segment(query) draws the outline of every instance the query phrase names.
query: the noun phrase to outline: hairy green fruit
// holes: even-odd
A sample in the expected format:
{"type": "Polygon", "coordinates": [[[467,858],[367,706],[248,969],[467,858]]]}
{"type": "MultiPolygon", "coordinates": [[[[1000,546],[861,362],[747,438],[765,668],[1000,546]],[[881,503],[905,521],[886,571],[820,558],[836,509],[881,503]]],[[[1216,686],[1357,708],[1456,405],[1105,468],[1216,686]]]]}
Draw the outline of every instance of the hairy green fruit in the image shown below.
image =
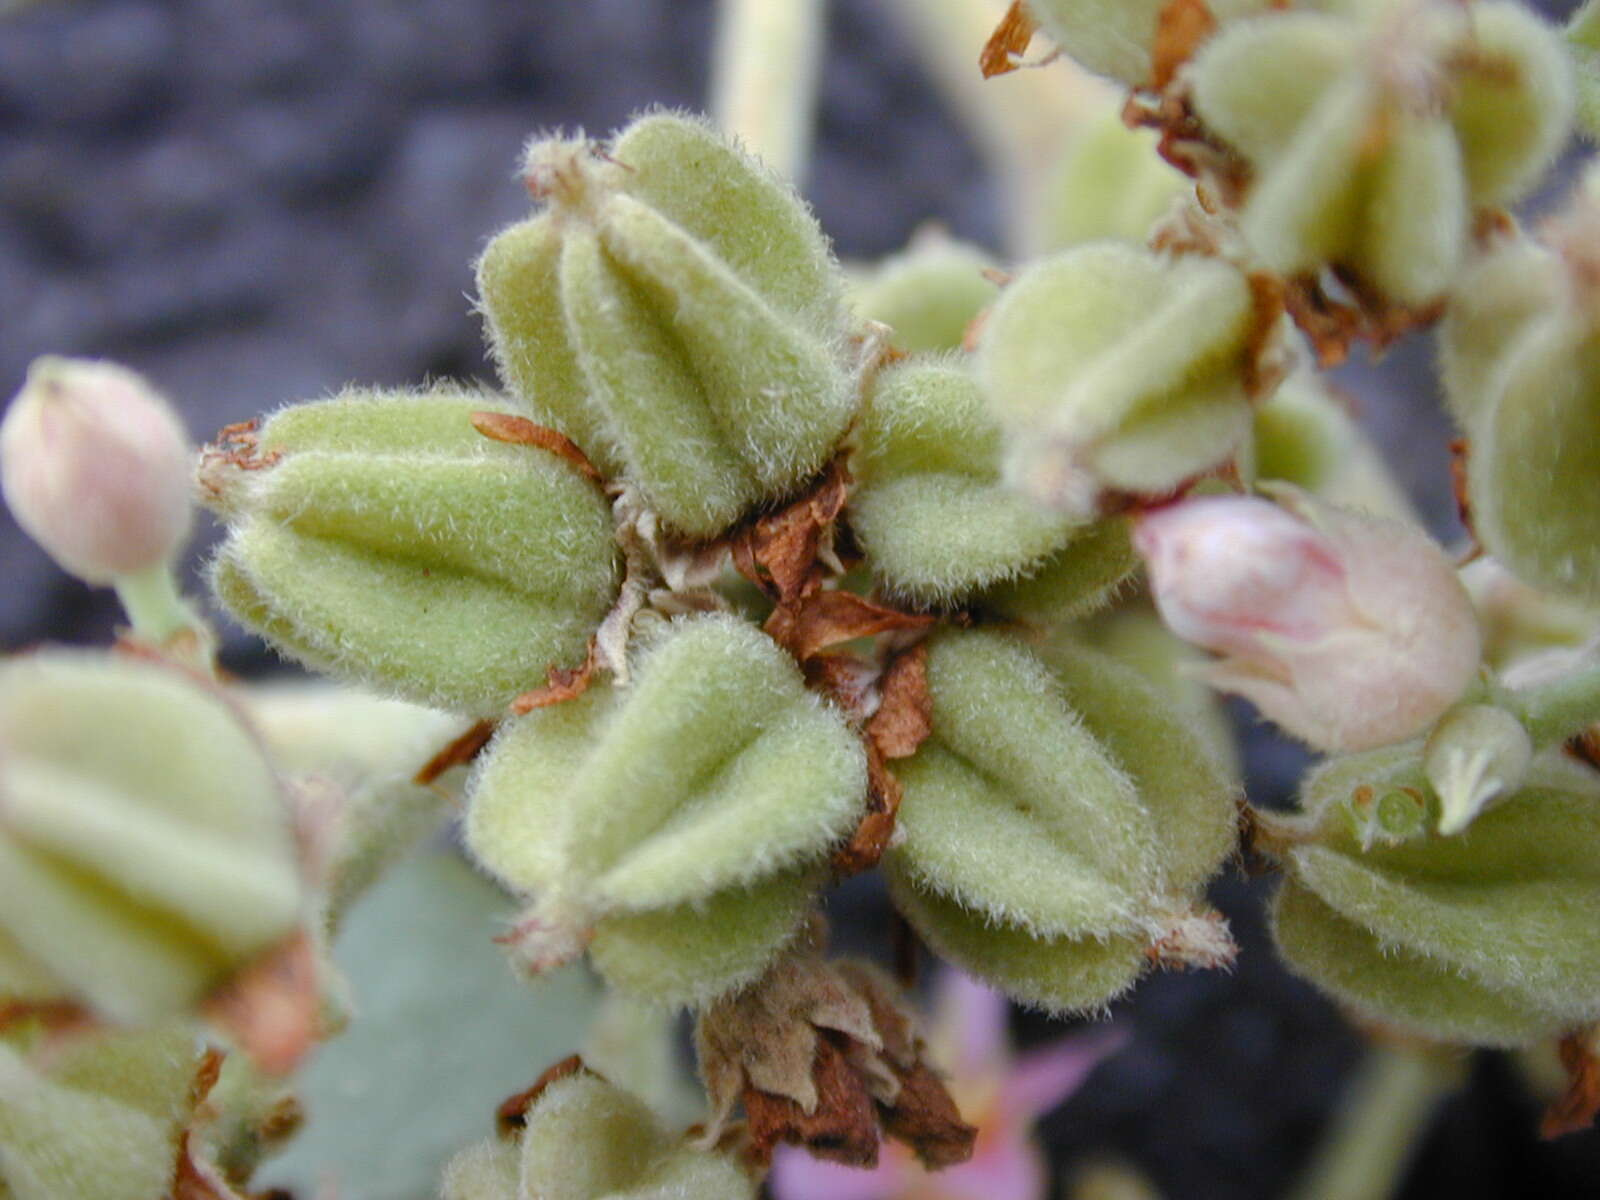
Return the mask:
{"type": "Polygon", "coordinates": [[[1492,1],[1465,5],[1438,3],[1343,15],[1299,11],[1268,13],[1226,28],[1203,47],[1193,65],[1193,104],[1208,128],[1241,154],[1255,175],[1241,222],[1246,239],[1271,269],[1287,274],[1315,271],[1328,263],[1343,268],[1386,298],[1404,305],[1426,305],[1447,290],[1463,256],[1474,208],[1511,203],[1528,189],[1561,146],[1570,125],[1573,104],[1570,72],[1555,33],[1519,5],[1492,1]]]}
{"type": "Polygon", "coordinates": [[[114,1023],[147,1024],[190,1012],[232,975],[291,937],[301,915],[301,886],[283,796],[263,752],[226,702],[173,669],[138,660],[50,650],[0,665],[0,878],[0,999],[77,1001],[114,1023]]]}
{"type": "Polygon", "coordinates": [[[1475,818],[1469,830],[1456,836],[1425,836],[1363,850],[1344,821],[1329,818],[1359,790],[1424,792],[1428,787],[1415,743],[1331,761],[1308,778],[1303,789],[1303,827],[1313,832],[1309,841],[1293,840],[1284,853],[1288,878],[1275,906],[1275,935],[1290,966],[1363,1014],[1445,1040],[1514,1046],[1600,1017],[1600,955],[1592,936],[1592,915],[1600,901],[1600,783],[1592,770],[1557,754],[1538,758],[1513,794],[1475,818]]]}
{"type": "Polygon", "coordinates": [[[1118,243],[1094,243],[1034,264],[1004,291],[985,328],[977,364],[978,376],[1007,435],[1005,474],[1021,490],[1056,509],[1080,516],[1093,512],[1104,488],[1139,493],[1165,492],[1197,474],[1222,465],[1238,450],[1249,429],[1250,413],[1244,371],[1255,314],[1250,286],[1239,271],[1215,258],[1174,258],[1118,243]]]}
{"type": "Polygon", "coordinates": [[[463,1152],[446,1168],[441,1200],[670,1200],[675,1197],[694,1197],[698,1200],[754,1200],[757,1185],[730,1156],[698,1148],[669,1133],[640,1099],[583,1069],[547,1085],[525,1117],[525,1125],[515,1141],[489,1140],[463,1152]]]}
{"type": "Polygon", "coordinates": [[[597,486],[566,458],[540,447],[495,442],[473,428],[473,413],[506,404],[462,387],[443,386],[424,393],[347,392],[333,399],[282,409],[264,422],[249,459],[215,449],[202,467],[202,482],[231,530],[212,567],[213,589],[234,615],[289,655],[337,678],[358,681],[417,702],[474,714],[491,714],[545,678],[548,667],[576,665],[617,591],[617,559],[609,507],[597,486]]]}
{"type": "Polygon", "coordinates": [[[998,296],[998,286],[987,275],[998,265],[980,248],[953,240],[939,232],[920,232],[905,251],[878,264],[852,290],[854,307],[861,317],[891,326],[895,346],[912,353],[959,349],[970,324],[998,296]]]}
{"type": "Polygon", "coordinates": [[[850,499],[850,521],[867,554],[875,577],[892,593],[922,604],[950,603],[984,586],[1035,572],[1080,531],[1072,520],[1043,510],[1004,487],[1000,477],[1001,435],[974,380],[960,359],[914,359],[882,371],[874,381],[852,465],[858,484],[850,499]]]}
{"type": "Polygon", "coordinates": [[[862,816],[866,791],[865,752],[840,715],[807,690],[793,661],[757,629],[731,617],[709,616],[673,623],[647,653],[630,688],[598,684],[577,699],[512,720],[497,736],[473,781],[466,838],[478,861],[514,890],[537,900],[509,938],[519,961],[533,970],[576,954],[591,937],[594,963],[613,982],[663,1003],[697,1003],[756,975],[791,935],[828,851],[862,816]]]}
{"type": "Polygon", "coordinates": [[[793,190],[702,122],[660,112],[636,121],[605,146],[556,139],[533,144],[528,153],[526,180],[545,210],[495,237],[478,263],[478,284],[494,354],[509,387],[576,440],[608,473],[636,483],[650,507],[678,532],[702,538],[719,534],[756,505],[788,494],[824,464],[855,410],[855,383],[845,348],[845,318],[838,270],[819,228],[793,190]]]}
{"type": "Polygon", "coordinates": [[[169,1195],[194,1102],[192,1094],[201,1055],[190,1031],[169,1025],[157,1030],[94,1034],[54,1047],[33,1047],[27,1034],[0,1039],[0,1195],[9,1200],[142,1200],[169,1195]]]}
{"type": "Polygon", "coordinates": [[[912,757],[895,765],[905,793],[899,817],[904,840],[887,859],[907,914],[934,948],[1028,1002],[1060,1011],[1096,1006],[1129,985],[1146,964],[1148,951],[1198,960],[1227,957],[1226,933],[1211,929],[1217,945],[1199,946],[1193,896],[1233,845],[1234,791],[1226,773],[1188,728],[1189,721],[1134,671],[1064,638],[1042,648],[1042,658],[1001,634],[969,632],[935,638],[927,662],[934,731],[912,757]]]}
{"type": "Polygon", "coordinates": [[[1143,244],[1157,220],[1166,214],[1180,196],[1193,194],[1192,186],[1184,175],[1157,155],[1158,136],[1151,130],[1129,128],[1115,108],[1095,118],[1074,135],[1046,183],[1040,205],[1040,243],[1045,250],[1059,250],[1102,239],[1117,239],[1143,244]]]}

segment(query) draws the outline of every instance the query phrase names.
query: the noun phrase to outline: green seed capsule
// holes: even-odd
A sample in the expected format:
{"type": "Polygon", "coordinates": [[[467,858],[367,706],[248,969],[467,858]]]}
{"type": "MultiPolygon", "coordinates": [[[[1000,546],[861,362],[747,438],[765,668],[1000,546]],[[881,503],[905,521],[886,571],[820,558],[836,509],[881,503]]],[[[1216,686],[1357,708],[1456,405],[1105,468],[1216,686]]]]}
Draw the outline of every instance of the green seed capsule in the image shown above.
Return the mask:
{"type": "Polygon", "coordinates": [[[508,386],[580,443],[610,475],[627,477],[668,525],[689,536],[714,537],[760,503],[786,495],[824,464],[855,411],[854,383],[844,350],[845,318],[838,272],[819,229],[794,191],[703,123],[660,112],[641,118],[617,136],[603,152],[588,142],[555,140],[534,144],[528,153],[527,180],[546,210],[494,238],[478,264],[478,283],[495,356],[508,386]]]}
{"type": "Polygon", "coordinates": [[[1557,754],[1537,759],[1519,788],[1457,836],[1414,837],[1391,846],[1379,841],[1366,851],[1342,822],[1326,819],[1359,786],[1380,795],[1424,793],[1420,748],[1413,744],[1333,760],[1306,780],[1303,805],[1310,839],[1286,850],[1287,882],[1277,904],[1278,944],[1293,968],[1369,1016],[1446,1040],[1509,1046],[1595,1020],[1600,1014],[1600,955],[1592,936],[1593,914],[1600,903],[1600,784],[1593,771],[1557,754]]]}
{"type": "Polygon", "coordinates": [[[494,442],[473,428],[472,413],[505,404],[467,389],[445,386],[423,394],[350,391],[334,399],[282,409],[264,422],[248,470],[218,456],[202,469],[204,483],[231,530],[212,567],[212,585],[228,609],[286,653],[337,678],[362,682],[417,702],[474,714],[492,713],[544,679],[549,666],[575,666],[617,592],[617,564],[609,508],[598,488],[565,458],[538,447],[494,442]]]}
{"type": "MultiPolygon", "coordinates": [[[[1193,908],[1193,896],[1234,842],[1234,792],[1226,773],[1188,729],[1188,722],[1136,673],[1098,653],[1062,640],[1043,647],[1042,659],[1001,634],[965,633],[936,638],[928,656],[928,680],[933,703],[933,734],[912,757],[895,765],[905,793],[899,817],[904,839],[887,860],[908,916],[930,942],[960,963],[1030,1002],[1065,1011],[1093,1007],[1128,986],[1146,963],[1146,952],[1167,940],[1193,908]]],[[[1168,943],[1178,957],[1199,947],[1168,943]]]]}
{"type": "Polygon", "coordinates": [[[1527,191],[1564,142],[1574,108],[1569,70],[1556,34],[1518,4],[1485,2],[1465,6],[1445,3],[1343,12],[1274,12],[1226,27],[1203,47],[1193,63],[1193,104],[1208,128],[1240,153],[1255,173],[1241,222],[1245,238],[1270,268],[1286,274],[1313,272],[1328,264],[1345,269],[1388,299],[1407,305],[1430,304],[1448,288],[1461,263],[1474,208],[1511,203],[1527,191]]]}
{"type": "Polygon", "coordinates": [[[895,346],[913,353],[960,349],[969,325],[998,295],[998,286],[985,274],[998,265],[980,249],[938,233],[920,233],[905,251],[878,264],[851,289],[855,309],[864,318],[891,326],[895,346]]]}
{"type": "Polygon", "coordinates": [[[182,1137],[193,1108],[192,1090],[201,1059],[191,1031],[169,1025],[158,1030],[87,1035],[41,1053],[30,1053],[29,1036],[12,1034],[0,1042],[0,1192],[8,1200],[141,1200],[168,1195],[177,1166],[182,1137]]]}
{"type": "Polygon", "coordinates": [[[174,670],[136,660],[49,650],[0,665],[0,877],[0,999],[73,999],[117,1023],[148,1024],[189,1012],[233,974],[291,937],[301,915],[301,884],[279,783],[262,752],[226,702],[174,670]]]}
{"type": "Polygon", "coordinates": [[[1169,257],[1118,243],[1094,243],[1067,252],[1028,268],[1003,294],[986,325],[977,363],[977,375],[1007,435],[1006,473],[1016,486],[1048,505],[1079,516],[1093,512],[1103,489],[1160,493],[1227,461],[1240,447],[1250,426],[1244,367],[1254,314],[1251,290],[1242,273],[1217,259],[1169,257]]]}
{"type": "Polygon", "coordinates": [[[1070,519],[1045,511],[1004,488],[1000,478],[1001,435],[974,380],[958,359],[914,359],[881,372],[874,383],[852,467],[858,481],[850,502],[850,524],[862,542],[875,577],[892,593],[926,605],[949,603],[989,584],[1036,573],[1047,560],[1071,543],[1079,529],[1070,519]]]}
{"type": "Polygon", "coordinates": [[[594,962],[613,982],[667,1003],[695,1003],[756,975],[792,934],[830,847],[860,820],[866,791],[865,752],[840,715],[807,691],[795,663],[760,631],[729,616],[685,620],[668,627],[627,690],[597,684],[580,698],[509,722],[495,739],[473,781],[466,838],[478,861],[514,890],[538,899],[511,939],[516,955],[532,969],[576,954],[591,936],[594,962]]]}

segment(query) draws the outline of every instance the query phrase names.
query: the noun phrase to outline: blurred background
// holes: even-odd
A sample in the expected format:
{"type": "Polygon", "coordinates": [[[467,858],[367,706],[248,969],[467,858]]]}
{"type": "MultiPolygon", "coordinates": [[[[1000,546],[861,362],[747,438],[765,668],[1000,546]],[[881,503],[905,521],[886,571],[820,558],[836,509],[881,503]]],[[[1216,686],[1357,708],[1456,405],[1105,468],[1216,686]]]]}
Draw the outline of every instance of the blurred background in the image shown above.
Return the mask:
{"type": "MultiPolygon", "coordinates": [[[[433,377],[492,379],[471,305],[471,263],[490,235],[528,210],[514,166],[531,131],[574,126],[602,134],[647,105],[702,107],[710,52],[713,0],[46,0],[9,7],[0,0],[0,388],[13,392],[31,359],[44,352],[115,358],[143,372],[180,405],[198,442],[221,425],[355,382],[395,386],[433,377]]],[[[1169,1198],[1282,1196],[1328,1117],[1361,1043],[1330,1007],[1276,966],[1261,927],[1263,883],[1232,872],[1215,890],[1245,950],[1235,973],[1152,977],[1115,1014],[1134,1039],[1041,1127],[1064,1174],[1096,1154],[1135,1163],[1169,1198]]],[[[867,260],[899,248],[924,221],[939,221],[961,237],[998,246],[997,193],[976,151],[928,83],[886,0],[833,0],[816,147],[806,191],[842,257],[867,260]]],[[[1600,1194],[1600,1132],[1541,1145],[1535,1133],[1540,1105],[1509,1058],[1479,1055],[1466,1088],[1442,1108],[1404,1186],[1406,1197],[1590,1196],[1600,1194]]],[[[1426,339],[1415,339],[1380,368],[1357,363],[1342,373],[1389,457],[1441,537],[1454,535],[1445,425],[1437,410],[1426,339]]],[[[120,618],[109,596],[65,578],[0,512],[0,651],[43,641],[105,642],[120,618]]],[[[1246,727],[1253,799],[1281,802],[1305,760],[1293,749],[1246,727]]],[[[224,659],[250,675],[276,665],[255,641],[231,629],[224,659]]],[[[882,920],[871,884],[856,884],[836,910],[882,920]]],[[[1018,1015],[1015,1028],[1024,1043],[1059,1034],[1060,1026],[1018,1015]]],[[[1576,0],[1539,5],[1562,18],[1576,0]]]]}

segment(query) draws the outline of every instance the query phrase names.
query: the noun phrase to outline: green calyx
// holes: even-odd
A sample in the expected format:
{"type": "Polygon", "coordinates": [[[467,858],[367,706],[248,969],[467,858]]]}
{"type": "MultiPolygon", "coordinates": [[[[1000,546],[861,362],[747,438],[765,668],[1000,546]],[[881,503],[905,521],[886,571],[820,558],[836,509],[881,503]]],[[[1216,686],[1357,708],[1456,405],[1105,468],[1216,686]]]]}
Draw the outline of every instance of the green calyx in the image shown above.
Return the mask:
{"type": "Polygon", "coordinates": [[[977,375],[1006,434],[1005,468],[1008,480],[1044,504],[1081,518],[1096,511],[1103,490],[1159,494],[1230,460],[1246,438],[1251,419],[1246,370],[1256,315],[1250,285],[1239,271],[1217,259],[1169,256],[1107,241],[1079,247],[1029,267],[1005,290],[987,322],[977,359],[977,375]]]}
{"type": "Polygon", "coordinates": [[[496,737],[472,783],[466,840],[481,864],[515,891],[536,900],[509,939],[519,962],[534,970],[589,948],[596,967],[614,984],[660,1003],[700,1003],[758,974],[796,930],[830,848],[854,827],[864,811],[867,763],[859,740],[840,715],[808,691],[794,662],[759,630],[731,617],[709,616],[679,621],[662,630],[627,690],[601,683],[573,701],[515,719],[496,737]]]}
{"type": "Polygon", "coordinates": [[[493,352],[507,386],[591,454],[607,475],[633,483],[668,526],[691,537],[713,538],[760,504],[790,493],[826,463],[857,407],[839,273],[820,230],[794,191],[702,122],[659,112],[634,121],[605,147],[556,139],[531,146],[525,176],[543,211],[495,237],[478,263],[478,284],[493,352]]]}
{"type": "Polygon", "coordinates": [[[524,1125],[513,1140],[491,1139],[463,1151],[447,1167],[441,1188],[441,1200],[663,1200],[679,1196],[708,1200],[754,1200],[758,1186],[731,1156],[696,1146],[669,1131],[640,1099],[583,1068],[546,1085],[524,1117],[524,1125]]]}
{"type": "Polygon", "coordinates": [[[1591,770],[1557,754],[1542,755],[1495,806],[1477,814],[1469,830],[1449,836],[1408,828],[1399,840],[1375,839],[1366,847],[1344,821],[1327,819],[1363,790],[1376,797],[1430,795],[1416,743],[1332,760],[1306,779],[1303,824],[1311,836],[1283,850],[1287,879],[1274,907],[1275,938],[1291,967],[1368,1017],[1447,1041],[1509,1047],[1547,1036],[1600,1017],[1600,959],[1590,930],[1600,892],[1600,782],[1591,770]]]}
{"type": "Polygon", "coordinates": [[[1034,652],[1000,633],[964,632],[935,638],[927,663],[934,732],[913,756],[895,765],[905,794],[898,819],[905,838],[885,860],[904,912],[935,949],[1026,1002],[1061,1012],[1095,1008],[1133,983],[1152,958],[1196,963],[1224,961],[1232,950],[1225,931],[1199,914],[1195,894],[1234,844],[1235,790],[1227,772],[1190,731],[1190,720],[1137,673],[1104,655],[1062,638],[1034,652]]]}
{"type": "Polygon", "coordinates": [[[332,399],[283,409],[264,421],[249,459],[230,458],[216,451],[202,469],[203,481],[231,532],[212,565],[212,587],[233,614],[289,655],[336,678],[363,683],[416,702],[473,714],[491,714],[543,680],[551,666],[576,666],[617,591],[618,566],[609,507],[598,487],[570,460],[541,447],[497,442],[474,429],[474,412],[507,409],[505,402],[462,387],[442,386],[421,394],[350,391],[332,399]]]}
{"type": "Polygon", "coordinates": [[[0,872],[8,882],[0,892],[0,1000],[78,1002],[113,1023],[148,1024],[191,1013],[232,975],[290,938],[301,918],[302,888],[283,795],[263,752],[225,701],[175,670],[146,662],[48,650],[0,665],[0,872]]]}
{"type": "Polygon", "coordinates": [[[1193,102],[1206,127],[1241,155],[1253,175],[1241,222],[1246,240],[1268,268],[1286,274],[1313,272],[1331,263],[1392,302],[1409,306],[1429,305],[1448,289],[1461,263],[1475,209],[1514,202],[1528,190],[1564,142],[1574,111],[1570,70],[1556,34],[1520,5],[1487,0],[1478,3],[1356,7],[1352,13],[1301,11],[1267,13],[1225,28],[1202,47],[1192,66],[1193,102]]]}

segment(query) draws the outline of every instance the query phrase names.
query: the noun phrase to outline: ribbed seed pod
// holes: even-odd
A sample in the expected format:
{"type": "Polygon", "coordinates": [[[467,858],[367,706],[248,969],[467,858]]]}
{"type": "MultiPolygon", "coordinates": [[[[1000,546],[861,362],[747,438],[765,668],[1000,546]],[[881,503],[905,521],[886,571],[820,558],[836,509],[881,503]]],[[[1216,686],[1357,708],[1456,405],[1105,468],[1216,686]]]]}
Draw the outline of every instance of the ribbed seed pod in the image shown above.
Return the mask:
{"type": "Polygon", "coordinates": [[[845,347],[846,319],[839,273],[823,235],[794,190],[702,122],[660,112],[637,120],[605,146],[557,139],[530,146],[526,179],[545,209],[492,239],[478,265],[478,284],[494,354],[507,385],[581,445],[610,476],[628,478],[669,526],[690,536],[714,537],[755,506],[789,493],[825,463],[856,409],[855,384],[845,347]]]}
{"type": "Polygon", "coordinates": [[[232,975],[292,936],[301,914],[301,886],[287,816],[277,780],[261,750],[226,703],[177,671],[146,662],[77,652],[49,651],[11,660],[0,667],[0,878],[0,999],[78,1001],[113,1023],[148,1024],[189,1012],[232,975]]]}
{"type": "Polygon", "coordinates": [[[668,1200],[688,1196],[700,1200],[754,1200],[758,1186],[730,1156],[694,1147],[669,1133],[639,1098],[582,1069],[547,1085],[525,1117],[525,1124],[515,1141],[490,1140],[463,1151],[446,1167],[441,1200],[668,1200]]]}
{"type": "Polygon", "coordinates": [[[859,316],[891,326],[895,346],[913,353],[960,349],[969,324],[998,296],[998,285],[985,275],[999,265],[980,248],[954,240],[939,232],[920,232],[905,251],[877,263],[853,285],[851,298],[859,316]]]}
{"type": "Polygon", "coordinates": [[[1251,421],[1244,368],[1255,315],[1251,289],[1241,272],[1215,258],[1174,258],[1123,244],[1106,242],[1082,246],[1029,267],[1003,292],[986,325],[978,354],[977,375],[1007,435],[1006,474],[1013,484],[1043,502],[1079,517],[1093,512],[1103,489],[1160,493],[1227,461],[1244,441],[1251,421]]]}
{"type": "Polygon", "coordinates": [[[1208,41],[1193,63],[1193,104],[1208,128],[1242,155],[1255,173],[1241,222],[1245,238],[1269,268],[1287,274],[1315,271],[1328,263],[1345,269],[1389,300],[1410,306],[1430,303],[1449,287],[1465,251],[1472,213],[1481,206],[1510,204],[1528,189],[1561,146],[1570,127],[1573,105],[1570,71],[1556,34],[1519,4],[1490,2],[1377,7],[1358,13],[1273,12],[1235,23],[1208,41]]]}
{"type": "Polygon", "coordinates": [[[1135,982],[1153,946],[1196,960],[1227,955],[1226,934],[1211,926],[1212,946],[1199,946],[1195,894],[1229,850],[1234,838],[1235,788],[1182,716],[1138,672],[1063,638],[1033,653],[1016,640],[994,633],[962,631],[932,641],[927,666],[934,731],[912,757],[895,764],[905,794],[898,818],[905,839],[885,859],[901,909],[936,950],[1024,1002],[1059,1011],[1096,1007],[1135,982]]]}
{"type": "Polygon", "coordinates": [[[232,613],[287,654],[334,677],[363,683],[417,702],[474,714],[492,713],[544,679],[551,665],[575,666],[616,594],[617,559],[608,504],[598,488],[570,460],[542,448],[494,442],[474,429],[471,414],[507,404],[466,388],[443,386],[425,393],[347,392],[333,399],[281,409],[262,425],[251,457],[241,460],[216,450],[202,467],[202,483],[231,532],[212,566],[212,587],[232,613]]]}
{"type": "Polygon", "coordinates": [[[156,1030],[92,1034],[33,1055],[27,1034],[0,1038],[0,1196],[17,1200],[143,1200],[169,1195],[179,1157],[181,1139],[193,1109],[192,1091],[201,1056],[191,1031],[170,1025],[156,1030]]]}
{"type": "Polygon", "coordinates": [[[613,984],[664,1003],[698,1003],[756,975],[791,935],[814,890],[827,851],[861,818],[866,792],[865,752],[840,715],[807,690],[794,662],[759,630],[732,617],[709,616],[680,621],[662,631],[629,689],[597,684],[580,698],[509,722],[491,746],[473,780],[466,838],[477,860],[512,889],[537,899],[510,939],[517,960],[532,970],[575,955],[592,936],[593,963],[613,984]]]}
{"type": "Polygon", "coordinates": [[[1004,488],[1000,476],[1001,434],[974,379],[959,358],[913,359],[880,372],[873,384],[851,467],[858,483],[850,499],[850,524],[863,545],[875,577],[892,593],[922,604],[948,604],[984,586],[1034,572],[1050,557],[1067,546],[1083,527],[1004,488]]]}
{"type": "Polygon", "coordinates": [[[1593,914],[1600,909],[1600,776],[1556,752],[1537,759],[1516,793],[1479,815],[1464,834],[1423,836],[1364,850],[1340,811],[1356,797],[1402,791],[1426,796],[1428,787],[1417,743],[1332,760],[1307,778],[1302,790],[1302,823],[1312,837],[1293,840],[1283,854],[1287,878],[1274,907],[1275,937],[1290,966],[1365,1016],[1448,1041],[1510,1047],[1600,1018],[1600,949],[1593,938],[1593,914]]]}

